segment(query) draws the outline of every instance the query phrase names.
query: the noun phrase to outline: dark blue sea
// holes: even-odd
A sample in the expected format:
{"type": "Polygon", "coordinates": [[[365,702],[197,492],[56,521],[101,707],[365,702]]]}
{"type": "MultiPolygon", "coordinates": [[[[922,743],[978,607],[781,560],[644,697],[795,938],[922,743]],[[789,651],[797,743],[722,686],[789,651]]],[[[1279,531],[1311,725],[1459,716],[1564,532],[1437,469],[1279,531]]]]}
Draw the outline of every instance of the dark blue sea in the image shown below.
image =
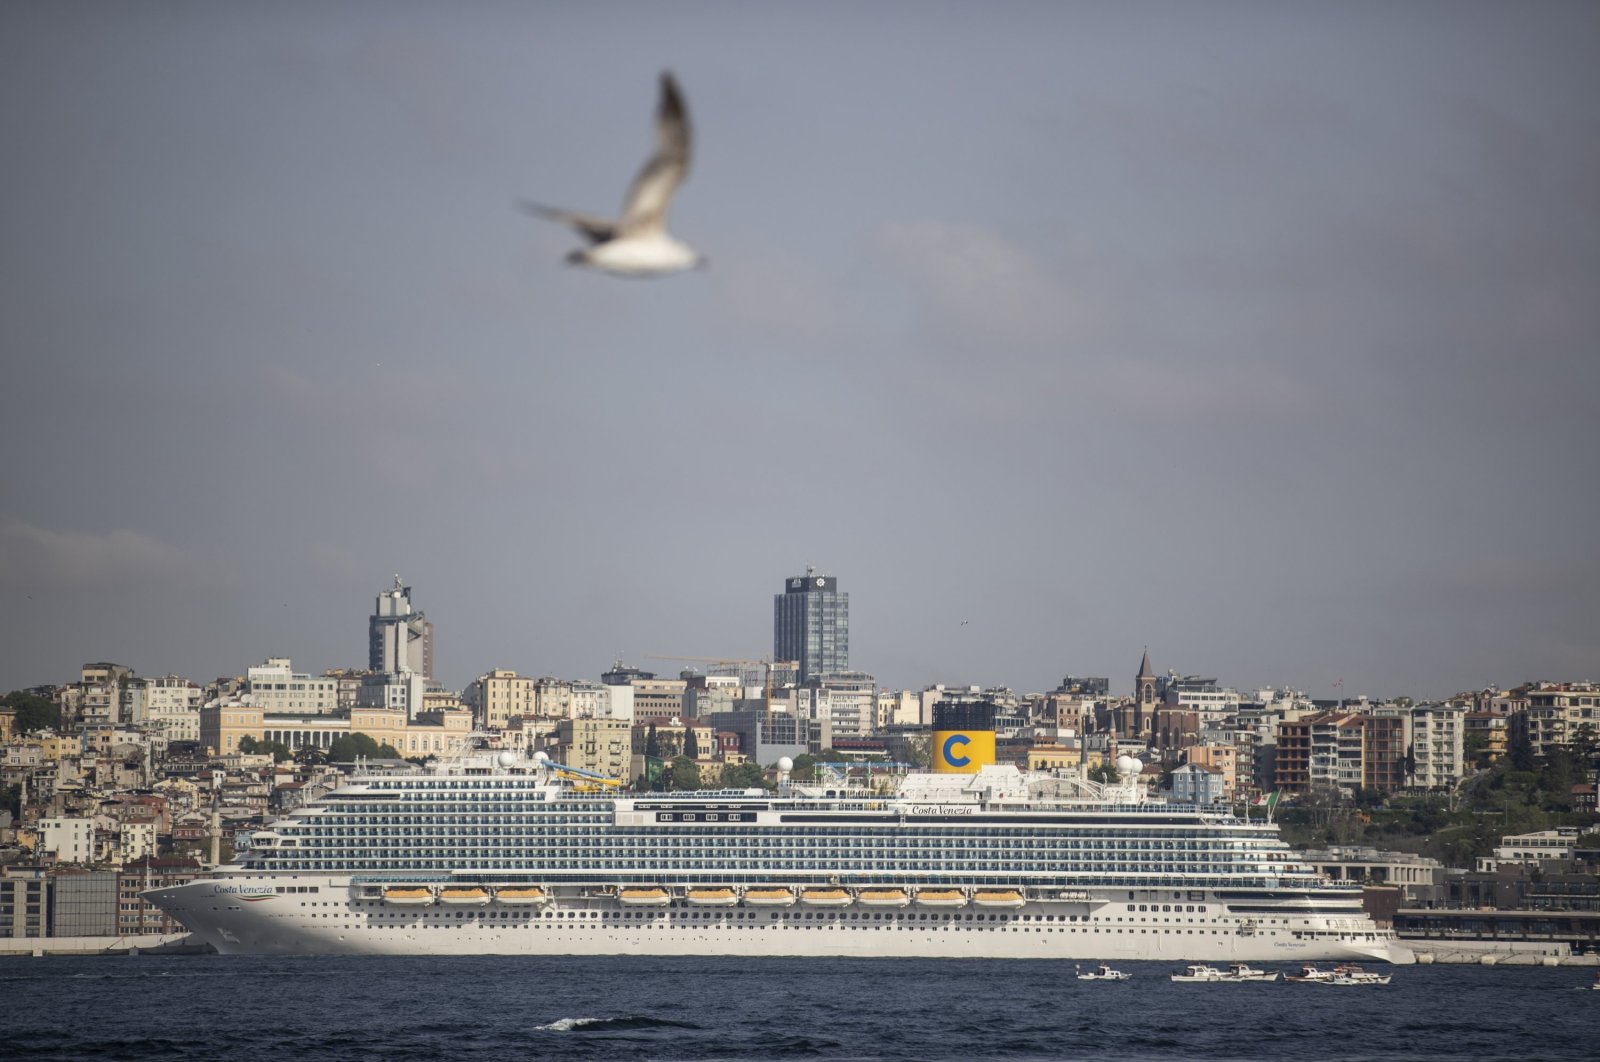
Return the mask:
{"type": "Polygon", "coordinates": [[[1600,997],[1589,969],[1433,965],[1393,968],[1389,987],[1347,987],[1284,983],[1207,985],[1170,983],[1168,963],[1123,963],[1134,978],[1126,983],[1078,982],[1071,963],[975,960],[360,958],[255,959],[206,956],[0,958],[0,1060],[206,1060],[324,1062],[529,1059],[795,1060],[1172,1060],[1511,1060],[1515,1061],[1600,1058],[1600,997]]]}

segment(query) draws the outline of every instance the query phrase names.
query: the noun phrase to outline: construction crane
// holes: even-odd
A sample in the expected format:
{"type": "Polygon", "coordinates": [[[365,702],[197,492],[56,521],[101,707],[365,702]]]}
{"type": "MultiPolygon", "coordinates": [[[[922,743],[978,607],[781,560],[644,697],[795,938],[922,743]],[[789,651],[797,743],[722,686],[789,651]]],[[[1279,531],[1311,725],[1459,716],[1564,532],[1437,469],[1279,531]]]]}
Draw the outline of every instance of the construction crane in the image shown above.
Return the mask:
{"type": "Polygon", "coordinates": [[[769,741],[771,733],[773,677],[774,672],[779,669],[798,669],[798,661],[774,660],[769,657],[757,660],[713,658],[659,654],[646,654],[646,659],[696,662],[720,666],[755,667],[762,667],[765,673],[764,694],[764,729],[763,734],[769,741]]]}

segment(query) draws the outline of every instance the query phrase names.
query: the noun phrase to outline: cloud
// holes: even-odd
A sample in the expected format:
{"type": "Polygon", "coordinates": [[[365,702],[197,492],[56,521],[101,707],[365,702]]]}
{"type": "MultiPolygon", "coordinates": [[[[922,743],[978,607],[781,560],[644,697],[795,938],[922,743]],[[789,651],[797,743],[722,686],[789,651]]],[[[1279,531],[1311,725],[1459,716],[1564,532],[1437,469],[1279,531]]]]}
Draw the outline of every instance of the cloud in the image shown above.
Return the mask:
{"type": "Polygon", "coordinates": [[[1082,340],[1093,329],[1093,315],[1086,301],[1064,279],[1053,276],[1028,252],[987,227],[973,223],[924,221],[885,224],[873,236],[873,246],[911,280],[924,312],[942,329],[955,328],[965,337],[1012,345],[1036,346],[1070,344],[1082,340]]]}
{"type": "Polygon", "coordinates": [[[184,549],[147,534],[125,528],[103,532],[49,529],[15,519],[0,521],[0,585],[20,589],[50,590],[124,587],[136,584],[165,581],[188,583],[209,581],[218,570],[213,561],[198,561],[184,549]]]}

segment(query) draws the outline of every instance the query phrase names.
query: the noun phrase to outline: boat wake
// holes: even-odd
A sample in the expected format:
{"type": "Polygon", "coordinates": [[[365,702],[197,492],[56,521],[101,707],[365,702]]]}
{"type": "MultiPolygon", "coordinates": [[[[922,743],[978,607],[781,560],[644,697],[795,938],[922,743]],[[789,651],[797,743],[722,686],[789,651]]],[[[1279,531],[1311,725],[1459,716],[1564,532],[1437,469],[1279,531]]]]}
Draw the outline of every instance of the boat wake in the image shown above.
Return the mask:
{"type": "Polygon", "coordinates": [[[562,1018],[547,1024],[534,1027],[539,1031],[564,1032],[579,1031],[585,1032],[666,1028],[689,1029],[698,1028],[692,1024],[642,1016],[625,1016],[614,1018],[580,1017],[572,1018],[562,1018]]]}

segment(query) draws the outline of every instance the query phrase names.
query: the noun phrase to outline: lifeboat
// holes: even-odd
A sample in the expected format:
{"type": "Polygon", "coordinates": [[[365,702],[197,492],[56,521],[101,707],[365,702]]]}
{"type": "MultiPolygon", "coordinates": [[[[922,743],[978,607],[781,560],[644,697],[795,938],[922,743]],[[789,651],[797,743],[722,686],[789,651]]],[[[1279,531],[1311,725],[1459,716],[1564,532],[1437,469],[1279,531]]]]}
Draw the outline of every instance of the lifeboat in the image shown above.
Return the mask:
{"type": "Polygon", "coordinates": [[[728,907],[738,904],[738,896],[731,887],[691,887],[686,892],[686,898],[689,904],[696,906],[728,907]]]}
{"type": "Polygon", "coordinates": [[[742,901],[748,906],[787,907],[795,903],[795,896],[791,889],[779,887],[753,887],[745,890],[742,901]]]}
{"type": "Polygon", "coordinates": [[[671,901],[671,897],[665,889],[658,887],[624,887],[618,890],[618,899],[621,904],[628,906],[667,906],[671,901]]]}
{"type": "Polygon", "coordinates": [[[980,889],[974,893],[972,901],[976,906],[994,908],[1019,908],[1023,906],[1025,901],[1020,891],[1013,889],[980,889]]]}
{"type": "Polygon", "coordinates": [[[947,888],[923,888],[916,891],[916,901],[919,906],[946,908],[962,907],[968,902],[966,894],[961,889],[947,888]]]}
{"type": "Polygon", "coordinates": [[[858,890],[856,897],[857,902],[866,907],[904,908],[911,902],[908,892],[902,888],[863,888],[858,890]]]}
{"type": "Polygon", "coordinates": [[[484,905],[490,903],[490,896],[487,890],[481,887],[444,887],[439,891],[438,900],[441,904],[458,905],[484,905]]]}
{"type": "Polygon", "coordinates": [[[844,907],[852,903],[853,899],[847,890],[835,887],[825,887],[821,888],[808,888],[802,891],[801,898],[801,903],[808,906],[827,907],[844,907]]]}
{"type": "Polygon", "coordinates": [[[542,903],[548,898],[543,888],[535,886],[525,887],[502,887],[496,890],[495,898],[498,903],[509,905],[525,905],[542,903]]]}
{"type": "Polygon", "coordinates": [[[432,905],[435,901],[435,897],[432,891],[425,887],[390,887],[383,890],[384,901],[391,904],[406,905],[432,905]]]}

